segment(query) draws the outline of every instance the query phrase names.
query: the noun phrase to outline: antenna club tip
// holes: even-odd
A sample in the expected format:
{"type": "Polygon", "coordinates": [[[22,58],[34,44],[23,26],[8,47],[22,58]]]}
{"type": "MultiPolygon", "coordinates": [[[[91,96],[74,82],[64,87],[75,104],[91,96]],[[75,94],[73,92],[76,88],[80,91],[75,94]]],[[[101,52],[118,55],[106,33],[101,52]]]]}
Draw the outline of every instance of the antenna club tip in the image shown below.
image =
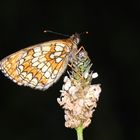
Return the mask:
{"type": "Polygon", "coordinates": [[[86,33],[86,35],[90,33],[87,31],[83,31],[85,32],[81,32],[80,35],[85,35],[86,33]]]}
{"type": "Polygon", "coordinates": [[[45,30],[42,32],[46,33],[49,31],[47,30],[45,30]]]}
{"type": "Polygon", "coordinates": [[[42,32],[46,33],[48,31],[45,30],[42,32]]]}

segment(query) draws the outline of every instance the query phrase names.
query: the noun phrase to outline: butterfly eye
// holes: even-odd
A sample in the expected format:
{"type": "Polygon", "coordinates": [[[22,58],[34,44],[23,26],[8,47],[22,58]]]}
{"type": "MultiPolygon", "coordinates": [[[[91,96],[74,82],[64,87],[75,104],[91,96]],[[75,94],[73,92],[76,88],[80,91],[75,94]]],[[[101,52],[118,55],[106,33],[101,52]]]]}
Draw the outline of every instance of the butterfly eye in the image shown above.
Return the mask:
{"type": "Polygon", "coordinates": [[[80,41],[80,34],[76,33],[70,37],[73,41],[73,43],[78,44],[80,41]]]}

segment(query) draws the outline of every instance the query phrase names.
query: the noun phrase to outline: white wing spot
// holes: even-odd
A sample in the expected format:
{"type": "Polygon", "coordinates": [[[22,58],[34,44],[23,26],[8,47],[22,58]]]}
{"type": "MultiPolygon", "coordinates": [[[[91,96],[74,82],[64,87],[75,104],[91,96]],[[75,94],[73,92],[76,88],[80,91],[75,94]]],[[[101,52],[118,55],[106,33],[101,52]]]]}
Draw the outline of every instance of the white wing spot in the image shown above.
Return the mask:
{"type": "Polygon", "coordinates": [[[65,47],[65,44],[57,43],[56,42],[56,46],[65,47]]]}
{"type": "Polygon", "coordinates": [[[45,65],[42,69],[43,74],[45,72],[47,72],[45,71],[49,68],[45,65]]]}
{"type": "Polygon", "coordinates": [[[39,65],[39,62],[37,61],[31,65],[34,67],[35,67],[39,65]]]}
{"type": "Polygon", "coordinates": [[[54,59],[54,54],[51,54],[50,57],[52,59],[54,59]]]}
{"type": "Polygon", "coordinates": [[[46,61],[46,58],[44,57],[42,58],[40,58],[39,61],[42,62],[46,61]]]}
{"type": "Polygon", "coordinates": [[[35,54],[34,52],[34,57],[38,57],[43,54],[40,52],[36,52],[35,54]]]}
{"type": "Polygon", "coordinates": [[[20,71],[21,73],[23,70],[23,66],[21,65],[18,67],[20,71]]]}
{"type": "Polygon", "coordinates": [[[38,53],[42,51],[41,50],[40,47],[36,47],[35,49],[34,47],[34,52],[38,53]]]}
{"type": "Polygon", "coordinates": [[[55,51],[54,56],[60,56],[61,54],[61,52],[56,52],[55,51]]]}
{"type": "Polygon", "coordinates": [[[32,59],[32,63],[36,62],[38,59],[38,57],[36,57],[32,59]]]}
{"type": "Polygon", "coordinates": [[[31,80],[32,78],[32,73],[29,73],[26,77],[26,79],[31,80]]]}
{"type": "Polygon", "coordinates": [[[35,84],[34,86],[34,83],[29,83],[28,85],[29,87],[34,88],[35,84]]]}
{"type": "Polygon", "coordinates": [[[37,78],[33,78],[30,83],[34,85],[37,85],[38,81],[37,78]]]}
{"type": "Polygon", "coordinates": [[[38,66],[39,70],[41,68],[45,65],[44,63],[40,63],[38,66]]]}
{"type": "Polygon", "coordinates": [[[57,64],[58,63],[62,61],[62,59],[63,58],[59,57],[57,58],[56,59],[57,64]]]}
{"type": "Polygon", "coordinates": [[[17,83],[18,82],[14,79],[13,78],[13,82],[17,83]]]}
{"type": "Polygon", "coordinates": [[[46,66],[47,65],[49,67],[51,65],[50,62],[47,62],[46,66]]]}
{"type": "Polygon", "coordinates": [[[23,83],[20,82],[17,83],[20,87],[23,83]]]}
{"type": "Polygon", "coordinates": [[[22,72],[21,75],[22,79],[23,78],[28,74],[26,72],[22,72]]]}
{"type": "Polygon", "coordinates": [[[56,75],[58,72],[58,70],[54,70],[53,73],[54,74],[56,75]]]}
{"type": "Polygon", "coordinates": [[[53,80],[56,76],[53,72],[51,77],[53,80]]]}
{"type": "Polygon", "coordinates": [[[43,87],[44,86],[38,85],[34,88],[39,89],[41,89],[42,91],[43,87]]]}
{"type": "Polygon", "coordinates": [[[22,57],[23,59],[27,54],[27,52],[25,52],[22,57]]]}
{"type": "Polygon", "coordinates": [[[66,45],[60,44],[61,45],[56,44],[55,50],[58,51],[63,51],[63,47],[66,45]]]}
{"type": "Polygon", "coordinates": [[[46,78],[49,78],[50,76],[50,71],[49,73],[48,71],[44,74],[46,78]]]}
{"type": "Polygon", "coordinates": [[[22,64],[24,61],[24,59],[20,59],[19,64],[22,64]]]}

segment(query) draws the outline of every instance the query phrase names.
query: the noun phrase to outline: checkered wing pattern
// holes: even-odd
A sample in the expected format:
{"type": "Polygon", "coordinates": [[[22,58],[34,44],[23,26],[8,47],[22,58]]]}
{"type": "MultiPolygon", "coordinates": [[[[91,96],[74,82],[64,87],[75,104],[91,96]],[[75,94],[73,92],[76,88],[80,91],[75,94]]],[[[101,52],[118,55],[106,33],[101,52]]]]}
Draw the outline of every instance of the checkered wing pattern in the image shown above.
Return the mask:
{"type": "Polygon", "coordinates": [[[55,40],[46,42],[39,44],[23,49],[4,58],[0,63],[0,68],[5,75],[6,76],[19,85],[29,86],[29,87],[42,90],[48,89],[52,84],[56,82],[66,69],[69,59],[71,53],[77,45],[75,45],[73,38],[68,38],[70,39],[55,40]]]}

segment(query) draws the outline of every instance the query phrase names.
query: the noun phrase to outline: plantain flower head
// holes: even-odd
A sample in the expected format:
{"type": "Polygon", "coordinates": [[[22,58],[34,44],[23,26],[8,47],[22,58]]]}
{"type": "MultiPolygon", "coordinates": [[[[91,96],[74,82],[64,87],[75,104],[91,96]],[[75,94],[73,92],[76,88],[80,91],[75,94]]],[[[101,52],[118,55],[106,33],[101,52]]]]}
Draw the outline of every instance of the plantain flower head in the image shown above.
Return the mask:
{"type": "Polygon", "coordinates": [[[96,107],[97,107],[97,101],[99,100],[99,96],[101,91],[100,84],[92,84],[92,80],[97,77],[98,77],[98,74],[97,73],[90,70],[92,65],[87,53],[84,49],[83,47],[75,56],[71,64],[71,70],[72,71],[68,72],[68,76],[65,76],[64,79],[64,83],[62,87],[62,90],[60,90],[61,94],[59,98],[57,100],[60,105],[64,110],[65,116],[64,114],[65,122],[65,126],[71,128],[77,128],[81,126],[84,128],[89,126],[92,117],[96,107]]]}

